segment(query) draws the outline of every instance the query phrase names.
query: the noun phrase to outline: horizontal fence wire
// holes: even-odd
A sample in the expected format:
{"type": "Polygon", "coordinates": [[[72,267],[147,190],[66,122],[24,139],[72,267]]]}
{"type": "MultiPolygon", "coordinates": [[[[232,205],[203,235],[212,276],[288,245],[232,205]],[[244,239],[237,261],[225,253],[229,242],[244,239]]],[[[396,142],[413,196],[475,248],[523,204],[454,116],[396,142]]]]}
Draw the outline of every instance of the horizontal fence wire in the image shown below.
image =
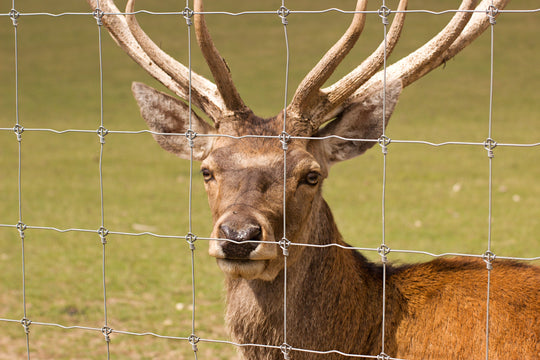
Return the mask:
{"type": "MultiPolygon", "coordinates": [[[[123,232],[105,228],[107,219],[104,210],[102,159],[107,156],[104,150],[104,137],[114,135],[132,135],[147,134],[167,136],[183,136],[192,140],[194,133],[190,130],[185,133],[161,133],[148,130],[114,130],[106,128],[106,119],[103,115],[103,80],[101,58],[101,25],[98,18],[100,58],[101,123],[98,129],[73,129],[29,128],[24,127],[19,118],[19,99],[18,79],[15,83],[16,111],[16,125],[11,128],[0,128],[1,132],[12,132],[16,135],[19,147],[18,212],[18,224],[10,224],[0,220],[0,228],[18,230],[22,241],[23,319],[0,318],[0,322],[22,324],[25,330],[27,346],[27,359],[31,357],[31,343],[29,333],[29,326],[57,327],[66,330],[78,330],[102,333],[107,343],[107,358],[115,350],[108,347],[111,334],[130,336],[147,336],[161,339],[186,341],[192,344],[197,359],[197,343],[201,342],[231,345],[237,347],[259,347],[283,351],[286,359],[289,351],[303,352],[315,354],[337,354],[350,357],[372,359],[396,359],[384,354],[384,344],[380,355],[349,354],[336,350],[303,349],[290,346],[284,352],[287,336],[285,329],[285,344],[268,345],[258,344],[243,344],[225,340],[196,337],[195,320],[195,283],[196,273],[193,260],[194,241],[207,241],[216,240],[241,243],[235,240],[196,236],[192,233],[191,216],[192,211],[191,198],[192,171],[190,175],[189,234],[160,234],[148,231],[140,232],[123,232]],[[160,239],[186,240],[191,247],[193,308],[191,335],[185,337],[161,335],[153,332],[136,332],[109,328],[107,314],[106,275],[106,240],[109,235],[135,237],[148,236],[160,239]],[[71,228],[59,228],[52,226],[28,224],[23,223],[21,172],[22,159],[21,152],[23,132],[39,132],[66,135],[76,133],[93,134],[100,137],[100,171],[101,227],[97,229],[71,228]],[[100,328],[87,326],[70,326],[27,319],[25,287],[25,266],[24,233],[29,230],[34,231],[52,231],[60,233],[87,233],[99,235],[103,245],[102,261],[103,279],[104,325],[100,328]]],[[[452,256],[477,258],[486,260],[486,253],[480,254],[454,253],[449,252],[435,253],[420,250],[394,249],[386,246],[383,234],[382,246],[377,248],[346,246],[335,243],[325,245],[289,243],[290,246],[308,247],[325,249],[335,247],[347,250],[379,253],[384,258],[390,253],[397,253],[423,255],[435,258],[452,256]]],[[[540,142],[526,143],[497,143],[491,140],[491,103],[490,105],[490,126],[488,139],[484,142],[470,141],[455,141],[433,142],[421,140],[391,139],[386,137],[383,144],[423,145],[432,147],[461,146],[475,146],[490,151],[495,147],[533,148],[540,147],[540,142]]],[[[17,21],[20,17],[35,16],[45,16],[54,18],[72,16],[96,16],[95,12],[64,12],[60,13],[36,12],[18,12],[13,1],[13,9],[8,13],[0,13],[0,17],[8,17],[12,19],[15,30],[15,77],[18,78],[17,31],[17,21]]],[[[282,15],[283,7],[275,11],[248,11],[234,12],[220,11],[204,12],[205,15],[225,15],[229,16],[258,15],[282,15]]],[[[338,139],[355,142],[371,142],[380,143],[381,139],[368,139],[348,138],[335,135],[321,137],[303,137],[291,136],[290,139],[309,140],[319,140],[338,139]]],[[[145,10],[132,12],[104,13],[101,16],[136,14],[144,14],[156,16],[184,16],[184,11],[157,12],[145,10]]],[[[318,10],[297,10],[287,9],[287,15],[296,14],[321,14],[333,12],[344,14],[353,14],[359,12],[333,8],[318,10]]],[[[451,10],[435,11],[420,9],[402,11],[408,13],[436,15],[454,14],[460,12],[472,13],[486,11],[470,10],[451,10]]],[[[245,135],[241,136],[195,134],[197,137],[225,137],[238,140],[249,138],[264,138],[282,141],[282,136],[245,135]]],[[[502,259],[525,261],[539,261],[540,256],[526,257],[515,257],[494,255],[487,260],[502,259]]],[[[517,10],[498,10],[499,14],[505,13],[514,14],[540,13],[540,8],[517,10]]],[[[371,15],[380,15],[380,10],[360,12],[371,15]]],[[[491,244],[491,226],[490,224],[488,250],[490,254],[491,244]]],[[[383,215],[384,220],[384,188],[383,190],[383,215]]],[[[287,159],[285,147],[283,159],[287,159]]],[[[491,193],[491,171],[490,173],[490,197],[491,193]]],[[[285,95],[285,107],[287,104],[287,95],[285,95]]],[[[259,244],[265,241],[251,241],[259,244]]],[[[284,223],[284,239],[285,235],[286,222],[284,223]]],[[[491,198],[490,200],[490,220],[491,218],[491,198]]],[[[286,326],[287,319],[285,314],[284,322],[286,326]]],[[[489,332],[489,320],[486,327],[489,332]]],[[[392,10],[392,14],[400,12],[392,10]]]]}
{"type": "MultiPolygon", "coordinates": [[[[319,10],[296,10],[288,9],[288,14],[324,14],[334,12],[344,14],[352,14],[359,13],[375,15],[379,14],[379,10],[369,11],[363,11],[345,10],[337,8],[330,8],[319,10]]],[[[469,10],[449,9],[441,11],[435,11],[423,9],[418,9],[414,10],[408,10],[402,11],[396,10],[392,10],[393,14],[398,13],[419,14],[442,15],[460,13],[485,13],[485,11],[479,10],[469,10]]],[[[279,10],[273,11],[268,11],[255,10],[251,11],[232,12],[222,11],[215,11],[193,12],[193,14],[218,15],[236,16],[251,15],[275,15],[279,13],[279,10]]],[[[59,13],[37,12],[33,13],[31,12],[17,13],[17,16],[46,16],[53,17],[76,16],[94,16],[93,12],[65,12],[59,13]]],[[[140,14],[155,15],[162,15],[181,16],[185,14],[181,11],[171,11],[165,12],[161,11],[151,11],[143,9],[131,12],[118,12],[102,13],[105,15],[136,15],[140,14]]],[[[506,9],[498,10],[499,14],[508,13],[518,14],[531,13],[536,13],[540,12],[540,8],[534,9],[522,9],[518,10],[514,9],[510,10],[506,9]]],[[[14,15],[9,13],[0,13],[0,17],[10,17],[14,15]]]]}
{"type": "MultiPolygon", "coordinates": [[[[458,257],[483,258],[485,254],[476,254],[453,252],[435,253],[426,251],[410,249],[398,249],[390,248],[386,251],[393,253],[424,255],[436,258],[457,256],[458,257]]],[[[188,241],[189,237],[185,235],[164,234],[160,234],[148,231],[138,232],[126,232],[109,230],[108,235],[135,237],[148,236],[160,239],[169,239],[184,240],[188,241]]],[[[379,248],[348,246],[336,243],[324,244],[308,244],[291,242],[290,246],[321,248],[321,249],[334,247],[346,250],[372,252],[379,252],[379,248]]],[[[54,227],[42,226],[35,226],[27,225],[25,229],[32,230],[39,230],[52,231],[60,233],[68,233],[73,232],[98,234],[100,230],[93,229],[73,228],[62,229],[54,227]]],[[[265,241],[261,240],[251,240],[239,241],[223,238],[218,238],[198,236],[196,238],[197,241],[224,241],[237,244],[253,243],[260,244],[276,244],[276,242],[265,241]]],[[[532,257],[502,256],[498,255],[495,258],[503,260],[530,261],[540,261],[540,256],[532,257]]],[[[0,224],[1,227],[17,229],[17,225],[9,224],[0,224]]]]}
{"type": "MultiPolygon", "coordinates": [[[[142,134],[148,134],[164,136],[181,136],[187,139],[191,136],[213,138],[226,138],[238,140],[247,139],[272,139],[279,140],[282,138],[278,135],[244,135],[238,136],[223,134],[214,134],[192,133],[188,132],[178,133],[171,132],[167,133],[153,131],[145,129],[137,130],[111,130],[107,129],[107,134],[137,135],[142,134]]],[[[433,147],[441,147],[453,145],[479,146],[484,148],[487,146],[486,142],[470,141],[454,141],[434,142],[423,140],[396,139],[388,138],[386,141],[393,144],[408,144],[425,145],[433,147]]],[[[338,139],[353,142],[369,142],[378,143],[380,139],[358,138],[352,138],[336,135],[330,135],[317,137],[299,136],[294,136],[290,135],[290,140],[319,140],[338,139]]],[[[96,134],[101,130],[83,129],[68,129],[62,130],[42,128],[21,128],[25,132],[47,132],[61,135],[73,133],[96,134]]],[[[530,143],[497,143],[493,144],[497,147],[540,147],[540,142],[530,143]]],[[[9,131],[14,132],[18,130],[14,128],[0,128],[0,131],[9,131]]]]}

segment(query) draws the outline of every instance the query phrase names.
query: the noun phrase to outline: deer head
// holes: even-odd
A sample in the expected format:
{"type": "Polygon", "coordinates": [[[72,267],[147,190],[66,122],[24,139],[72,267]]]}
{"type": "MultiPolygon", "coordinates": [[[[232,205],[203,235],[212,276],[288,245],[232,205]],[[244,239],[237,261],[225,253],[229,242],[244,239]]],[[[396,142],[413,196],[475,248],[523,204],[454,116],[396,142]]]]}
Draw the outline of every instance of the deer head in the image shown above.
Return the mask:
{"type": "MultiPolygon", "coordinates": [[[[103,23],[121,48],[149,73],[177,95],[178,99],[139,83],[134,83],[132,89],[143,116],[160,146],[184,159],[192,158],[202,162],[201,169],[214,221],[210,253],[227,276],[251,279],[273,280],[283,268],[284,262],[279,243],[282,239],[294,243],[341,241],[327,236],[313,236],[313,229],[323,233],[328,230],[321,224],[318,214],[328,210],[321,195],[321,186],[332,164],[358,156],[377,143],[403,89],[455,55],[479,35],[490,23],[484,11],[492,1],[484,0],[476,9],[483,11],[473,13],[477,1],[464,0],[456,14],[441,32],[419,49],[386,68],[386,78],[381,70],[384,59],[394,49],[403,27],[407,0],[400,1],[386,40],[354,70],[330,86],[323,87],[335,69],[352,48],[359,37],[364,25],[367,0],[358,0],[353,20],[345,33],[301,82],[286,109],[276,116],[266,119],[258,117],[245,105],[233,83],[229,69],[213,43],[204,19],[202,1],[195,0],[193,17],[198,43],[215,80],[215,84],[193,72],[188,69],[165,53],[143,32],[133,14],[134,0],[127,1],[126,15],[111,15],[120,12],[111,1],[101,0],[99,4],[103,23]],[[190,101],[210,118],[212,125],[198,116],[185,102],[190,101]]],[[[302,247],[296,247],[287,258],[291,265],[301,256],[302,247]]],[[[508,0],[496,0],[494,5],[501,10],[508,0]]],[[[96,0],[86,0],[96,10],[96,0]]]]}

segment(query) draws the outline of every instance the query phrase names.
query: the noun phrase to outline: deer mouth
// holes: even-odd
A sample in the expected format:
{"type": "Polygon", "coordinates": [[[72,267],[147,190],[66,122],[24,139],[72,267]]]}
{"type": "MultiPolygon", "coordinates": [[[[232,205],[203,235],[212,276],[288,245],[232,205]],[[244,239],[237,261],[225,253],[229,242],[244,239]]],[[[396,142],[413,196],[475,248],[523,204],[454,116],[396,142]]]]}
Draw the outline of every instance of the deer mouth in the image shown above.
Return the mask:
{"type": "Polygon", "coordinates": [[[272,260],[278,257],[278,245],[266,240],[262,240],[266,237],[261,237],[261,239],[254,240],[252,239],[240,242],[228,240],[210,240],[209,254],[216,258],[217,264],[226,277],[232,278],[255,279],[265,279],[267,270],[272,260]]]}
{"type": "Polygon", "coordinates": [[[224,260],[232,262],[237,262],[238,264],[271,260],[276,258],[278,254],[277,250],[278,245],[268,241],[257,241],[253,240],[242,242],[235,242],[228,240],[210,240],[209,255],[213,256],[220,260],[224,260]]]}
{"type": "Polygon", "coordinates": [[[268,265],[268,260],[260,260],[238,259],[234,259],[218,258],[217,263],[219,267],[227,277],[236,278],[252,279],[259,278],[265,271],[268,265]]]}

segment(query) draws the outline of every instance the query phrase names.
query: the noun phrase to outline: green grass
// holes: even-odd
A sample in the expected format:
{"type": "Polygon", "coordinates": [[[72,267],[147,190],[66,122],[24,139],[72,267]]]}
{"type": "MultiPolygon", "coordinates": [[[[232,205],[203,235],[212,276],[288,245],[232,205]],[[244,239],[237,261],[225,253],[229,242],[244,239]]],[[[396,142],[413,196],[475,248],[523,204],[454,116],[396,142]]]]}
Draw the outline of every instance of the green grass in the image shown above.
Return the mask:
{"type": "MultiPolygon", "coordinates": [[[[434,252],[484,253],[488,243],[488,162],[485,149],[469,146],[434,147],[393,143],[389,148],[386,195],[386,243],[393,249],[410,249],[434,252]]],[[[98,48],[95,20],[88,16],[20,16],[19,21],[19,98],[21,123],[26,129],[39,128],[96,130],[100,123],[98,48]]],[[[107,237],[106,264],[108,323],[112,329],[186,337],[191,333],[191,256],[186,240],[112,234],[107,237]]],[[[189,164],[163,152],[148,134],[131,135],[109,134],[105,141],[103,163],[105,226],[112,231],[184,235],[189,231],[188,210],[189,164]]],[[[95,133],[55,133],[25,131],[22,143],[22,215],[26,225],[97,230],[101,225],[99,182],[99,139],[95,133]]],[[[96,233],[28,229],[25,234],[27,316],[34,322],[103,327],[102,245],[96,233]]],[[[489,85],[489,35],[485,34],[455,59],[405,90],[387,130],[391,139],[442,141],[484,141],[488,135],[489,85]]],[[[538,103],[539,51],[536,37],[540,25],[538,13],[500,16],[495,27],[495,83],[492,137],[500,143],[535,143],[539,141],[538,103]]],[[[261,116],[275,115],[283,105],[285,70],[285,48],[281,21],[275,16],[253,15],[237,17],[215,15],[207,18],[215,41],[232,69],[234,79],[245,101],[261,116]]],[[[540,148],[497,147],[493,164],[493,251],[500,256],[539,256],[540,148]]],[[[323,190],[346,240],[355,246],[377,248],[382,238],[381,209],[382,154],[376,147],[363,156],[335,166],[323,190]]],[[[142,81],[160,87],[122,53],[104,31],[103,41],[105,126],[111,130],[139,130],[145,128],[130,92],[130,81],[142,81]]],[[[288,29],[291,53],[290,94],[308,70],[347,27],[348,16],[332,13],[320,15],[290,15],[288,29]]],[[[196,334],[202,338],[227,339],[223,321],[222,275],[206,252],[206,242],[196,242],[196,334]]],[[[98,332],[31,325],[30,344],[33,359],[100,359],[106,356],[104,337],[98,332]]],[[[0,227],[0,304],[0,319],[22,319],[21,239],[13,227],[0,227]]],[[[18,220],[18,144],[12,131],[0,131],[0,223],[15,225],[18,220]]],[[[188,342],[112,334],[112,359],[193,358],[188,342]]],[[[11,20],[0,16],[0,128],[12,128],[15,123],[13,35],[11,20]]],[[[181,17],[140,15],[139,20],[157,43],[186,64],[187,60],[185,22],[181,17]]],[[[391,59],[395,60],[419,46],[448,22],[448,16],[409,15],[404,34],[391,59]]],[[[369,16],[364,34],[335,77],[347,72],[376,47],[382,35],[379,17],[369,16]]],[[[26,347],[23,328],[18,324],[0,321],[0,359],[26,358],[26,347]]],[[[211,232],[211,218],[195,163],[192,228],[195,235],[206,236],[211,232]]],[[[85,2],[63,1],[16,4],[20,12],[88,11],[85,2]]],[[[281,4],[266,1],[256,5],[247,1],[208,1],[207,10],[273,10],[281,4]]],[[[292,9],[322,9],[334,6],[352,10],[354,1],[297,1],[286,5],[292,9]]],[[[233,346],[199,343],[201,358],[233,358],[233,346]]],[[[456,8],[456,1],[411,1],[410,9],[456,8]]],[[[137,7],[152,10],[180,10],[176,1],[140,2],[137,7]]],[[[430,257],[390,253],[392,261],[424,261],[430,257]]],[[[197,49],[193,53],[194,70],[210,76],[197,49]]],[[[523,0],[510,5],[514,9],[537,8],[536,0],[523,0]]],[[[0,13],[9,12],[8,3],[0,13]]]]}

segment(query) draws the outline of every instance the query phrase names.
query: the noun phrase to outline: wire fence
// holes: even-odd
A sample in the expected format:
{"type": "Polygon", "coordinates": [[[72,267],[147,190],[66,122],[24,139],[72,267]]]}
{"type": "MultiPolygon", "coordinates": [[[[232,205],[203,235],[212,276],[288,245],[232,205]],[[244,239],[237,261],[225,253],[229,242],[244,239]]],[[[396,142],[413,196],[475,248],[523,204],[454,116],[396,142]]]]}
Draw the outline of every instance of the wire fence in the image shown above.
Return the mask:
{"type": "MultiPolygon", "coordinates": [[[[284,344],[265,345],[261,344],[240,344],[225,340],[199,337],[196,322],[197,296],[195,283],[198,279],[195,264],[195,241],[217,240],[195,234],[192,223],[193,157],[191,161],[189,181],[188,234],[161,234],[150,231],[136,232],[116,231],[107,227],[107,217],[105,213],[103,162],[106,156],[105,141],[109,136],[142,134],[181,135],[189,138],[190,134],[161,134],[146,130],[107,130],[107,119],[104,115],[104,89],[102,44],[103,26],[101,19],[105,16],[118,15],[105,13],[101,11],[52,13],[46,12],[19,12],[16,7],[20,5],[16,0],[12,0],[12,10],[7,13],[0,14],[0,18],[10,18],[13,31],[14,56],[13,71],[14,78],[15,126],[7,128],[0,128],[0,131],[14,133],[18,148],[18,207],[16,224],[4,223],[0,218],[0,228],[15,229],[19,234],[21,250],[22,278],[22,319],[0,318],[0,322],[21,324],[24,332],[27,358],[31,359],[32,347],[30,329],[35,326],[53,327],[69,330],[80,330],[101,333],[104,338],[108,359],[115,351],[110,345],[112,335],[119,334],[134,336],[151,336],[159,339],[180,340],[191,344],[194,356],[198,358],[198,343],[228,344],[237,347],[262,347],[280,350],[286,360],[295,352],[306,352],[316,354],[338,354],[355,358],[395,359],[385,353],[384,330],[386,269],[389,253],[397,253],[426,255],[434,258],[450,256],[479,258],[485,260],[487,273],[486,358],[489,359],[489,298],[492,264],[495,259],[507,259],[523,261],[540,261],[540,256],[524,257],[506,256],[492,252],[492,212],[493,176],[492,171],[495,148],[507,147],[524,148],[540,147],[540,142],[524,143],[500,143],[494,140],[492,133],[494,74],[493,60],[495,56],[494,45],[496,21],[494,15],[503,13],[517,15],[527,13],[540,14],[540,9],[507,10],[485,9],[486,16],[490,17],[490,91],[487,138],[484,142],[456,141],[434,142],[418,140],[389,139],[383,129],[383,136],[378,139],[353,139],[333,135],[316,139],[320,140],[335,138],[351,141],[375,142],[380,145],[383,155],[383,164],[381,204],[382,230],[381,245],[376,248],[343,246],[339,244],[320,245],[291,243],[286,238],[287,223],[284,215],[283,239],[278,243],[283,250],[285,265],[284,296],[284,344]],[[454,253],[437,253],[421,250],[410,250],[390,249],[385,236],[386,218],[386,181],[388,149],[391,144],[414,144],[434,147],[453,146],[473,146],[485,149],[489,168],[488,183],[488,231],[486,251],[482,254],[454,253]],[[318,247],[322,248],[335,247],[379,254],[383,265],[382,334],[382,348],[380,355],[347,354],[337,350],[302,349],[287,344],[287,281],[287,256],[289,246],[318,247]],[[42,16],[54,18],[75,16],[94,17],[98,31],[100,111],[100,122],[97,129],[73,129],[33,128],[25,127],[20,117],[19,61],[18,40],[20,20],[31,16],[42,16]],[[184,337],[168,336],[151,332],[136,332],[114,329],[109,326],[107,287],[107,238],[112,235],[118,235],[135,237],[146,236],[187,241],[191,251],[192,314],[190,335],[184,337]],[[25,223],[22,178],[24,136],[32,132],[62,134],[93,133],[99,136],[99,173],[100,229],[70,228],[59,228],[25,223]],[[99,237],[102,247],[103,327],[83,326],[68,326],[56,323],[43,322],[38,318],[30,318],[27,311],[26,274],[27,265],[25,246],[25,237],[28,230],[43,230],[64,233],[70,232],[95,234],[99,237]]],[[[284,110],[287,106],[290,56],[287,29],[289,14],[322,14],[331,12],[351,14],[356,12],[335,8],[320,10],[294,10],[286,8],[286,2],[282,1],[281,6],[275,11],[249,11],[235,12],[219,11],[205,12],[206,15],[221,15],[236,16],[256,14],[280,17],[282,24],[287,57],[284,84],[284,110]]],[[[197,136],[218,136],[240,139],[251,137],[274,138],[282,143],[284,156],[284,182],[286,181],[287,143],[294,139],[315,139],[303,137],[287,136],[285,117],[282,136],[262,136],[257,134],[245,136],[211,135],[197,134],[197,136]]],[[[183,11],[159,12],[141,10],[133,13],[155,16],[172,15],[185,17],[187,26],[187,38],[191,38],[191,18],[193,14],[188,0],[183,11]]],[[[369,15],[382,17],[382,25],[386,39],[387,18],[390,13],[383,0],[381,10],[365,11],[369,15]]],[[[435,15],[453,14],[461,10],[450,9],[442,11],[418,10],[406,10],[407,13],[435,15]]],[[[282,211],[286,212],[284,193],[282,211]]],[[[191,65],[191,43],[189,49],[189,61],[191,65]]],[[[236,243],[232,240],[218,239],[236,243]]]]}

